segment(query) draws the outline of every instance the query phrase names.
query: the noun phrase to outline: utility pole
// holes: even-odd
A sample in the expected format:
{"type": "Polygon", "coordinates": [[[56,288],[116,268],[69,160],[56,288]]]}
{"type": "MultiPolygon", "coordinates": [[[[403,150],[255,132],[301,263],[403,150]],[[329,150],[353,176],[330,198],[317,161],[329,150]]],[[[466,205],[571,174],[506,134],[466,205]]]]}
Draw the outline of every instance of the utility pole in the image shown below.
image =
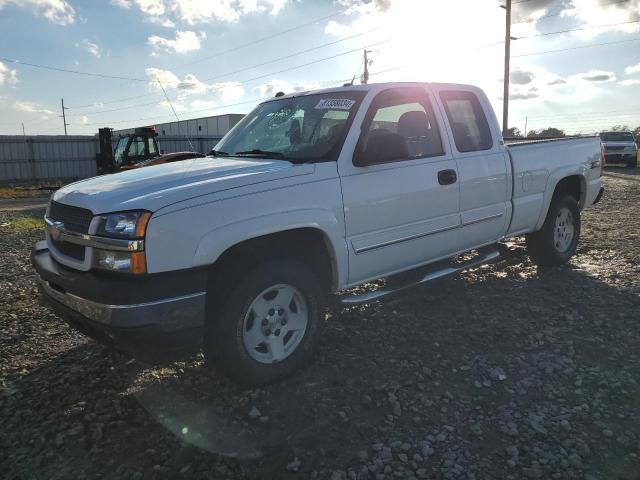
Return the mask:
{"type": "Polygon", "coordinates": [[[26,136],[24,124],[24,122],[21,123],[22,126],[23,136],[27,137],[26,136]]]}
{"type": "Polygon", "coordinates": [[[65,111],[64,100],[65,99],[61,98],[62,111],[62,115],[64,128],[65,136],[67,136],[67,126],[70,125],[66,123],[66,118],[65,111]]]}
{"type": "Polygon", "coordinates": [[[506,6],[502,7],[506,9],[505,49],[504,72],[504,76],[503,107],[503,135],[505,135],[509,127],[508,122],[509,94],[510,55],[510,45],[511,37],[510,33],[511,21],[511,0],[506,0],[506,6]]]}
{"type": "Polygon", "coordinates": [[[527,135],[528,116],[525,116],[525,122],[524,133],[524,137],[528,136],[527,135]]]}
{"type": "Polygon", "coordinates": [[[372,52],[365,49],[364,52],[364,69],[361,81],[362,81],[362,84],[367,84],[369,79],[369,67],[371,62],[368,58],[368,53],[372,52]]]}

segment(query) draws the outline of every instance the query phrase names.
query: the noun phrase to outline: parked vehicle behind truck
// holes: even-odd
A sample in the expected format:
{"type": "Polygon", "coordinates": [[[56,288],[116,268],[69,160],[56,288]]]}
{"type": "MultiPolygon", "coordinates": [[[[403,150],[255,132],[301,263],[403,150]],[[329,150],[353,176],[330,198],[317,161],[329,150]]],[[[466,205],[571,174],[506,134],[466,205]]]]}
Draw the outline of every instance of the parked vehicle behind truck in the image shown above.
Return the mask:
{"type": "Polygon", "coordinates": [[[612,164],[622,163],[629,167],[635,167],[637,163],[638,146],[632,132],[622,131],[611,131],[609,132],[603,132],[599,134],[604,149],[606,162],[612,164]]]}
{"type": "Polygon", "coordinates": [[[96,156],[97,164],[98,174],[111,173],[184,160],[205,157],[203,153],[190,151],[176,152],[166,154],[161,151],[157,138],[157,133],[154,127],[141,127],[135,129],[133,133],[118,136],[115,148],[112,147],[112,129],[108,128],[99,129],[98,137],[100,150],[96,156]]]}
{"type": "Polygon", "coordinates": [[[599,200],[603,193],[600,139],[593,137],[527,142],[505,147],[495,115],[485,94],[476,87],[450,84],[392,83],[344,87],[282,96],[261,103],[227,134],[208,158],[161,165],[78,182],[56,191],[46,212],[46,241],[36,244],[32,259],[43,296],[62,318],[91,335],[135,354],[141,346],[178,347],[190,343],[201,345],[208,360],[214,361],[235,379],[254,385],[282,379],[308,360],[319,343],[327,297],[375,279],[389,277],[385,287],[365,293],[339,295],[336,300],[347,305],[372,301],[414,284],[427,282],[500,258],[499,241],[524,234],[529,254],[538,265],[557,265],[569,261],[577,247],[581,224],[581,211],[599,200]],[[464,261],[453,261],[464,252],[476,253],[464,261]]]}

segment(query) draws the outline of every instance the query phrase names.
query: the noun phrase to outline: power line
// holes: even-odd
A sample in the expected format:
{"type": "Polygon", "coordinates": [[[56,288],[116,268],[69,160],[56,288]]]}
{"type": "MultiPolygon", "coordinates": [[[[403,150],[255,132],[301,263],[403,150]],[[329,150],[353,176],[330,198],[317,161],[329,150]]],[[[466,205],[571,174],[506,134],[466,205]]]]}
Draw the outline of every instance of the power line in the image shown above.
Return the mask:
{"type": "Polygon", "coordinates": [[[635,38],[633,39],[623,40],[619,41],[598,43],[590,44],[581,46],[552,50],[538,52],[534,52],[516,55],[512,55],[512,58],[523,57],[555,53],[568,51],[580,49],[589,48],[600,46],[626,43],[640,40],[640,38],[635,38]]]}
{"type": "MultiPolygon", "coordinates": [[[[377,27],[356,34],[309,48],[264,62],[252,65],[236,70],[211,77],[203,80],[208,82],[214,80],[233,75],[274,63],[328,47],[381,30],[383,27],[377,27]]],[[[111,111],[115,111],[124,110],[138,106],[142,106],[151,105],[158,102],[153,100],[153,102],[141,103],[124,107],[107,110],[103,110],[95,112],[87,112],[88,114],[101,113],[111,111]]],[[[148,93],[143,95],[138,95],[120,100],[114,100],[110,102],[99,102],[103,104],[116,103],[123,101],[132,99],[148,97],[157,95],[157,93],[148,93]]],[[[75,107],[66,107],[77,109],[95,107],[95,105],[80,105],[75,107]]],[[[195,95],[200,95],[204,93],[192,94],[195,95]]],[[[152,78],[147,81],[153,82],[152,78]]],[[[251,81],[247,79],[245,82],[251,81]]]]}
{"type": "Polygon", "coordinates": [[[548,32],[532,35],[519,37],[516,39],[526,39],[530,38],[547,36],[585,30],[601,28],[631,24],[638,23],[640,22],[640,20],[636,20],[634,21],[622,22],[604,25],[590,26],[571,29],[562,30],[553,32],[548,32]]]}
{"type": "MultiPolygon", "coordinates": [[[[364,48],[369,48],[381,44],[388,43],[391,39],[387,39],[362,47],[350,50],[316,60],[273,72],[272,72],[248,79],[243,80],[235,83],[241,85],[275,75],[302,68],[311,65],[336,58],[356,52],[360,52],[364,48]]],[[[92,112],[87,112],[87,114],[93,115],[135,108],[141,106],[145,106],[158,103],[156,101],[150,102],[142,103],[114,109],[92,112]]],[[[204,92],[199,92],[195,93],[187,94],[175,98],[172,100],[178,100],[197,95],[202,95],[204,92]]],[[[214,90],[220,90],[225,87],[219,87],[214,90]]],[[[74,115],[75,119],[83,115],[74,115]]],[[[208,79],[204,81],[210,81],[208,79]]]]}
{"type": "Polygon", "coordinates": [[[102,78],[122,80],[142,82],[148,82],[150,79],[143,79],[132,77],[110,75],[98,73],[74,70],[51,66],[27,62],[15,59],[0,57],[2,61],[20,65],[30,66],[30,67],[55,71],[66,73],[102,78]]]}
{"type": "Polygon", "coordinates": [[[119,99],[108,101],[95,102],[91,104],[80,105],[68,107],[65,108],[70,109],[94,108],[98,106],[96,103],[103,105],[106,105],[114,103],[118,103],[134,99],[146,97],[152,95],[157,95],[158,93],[152,94],[145,94],[127,97],[119,99]]]}
{"type": "Polygon", "coordinates": [[[247,43],[236,46],[196,60],[183,64],[182,67],[191,65],[222,56],[222,55],[234,52],[239,50],[286,34],[314,24],[327,19],[332,18],[346,12],[350,8],[346,8],[333,13],[296,26],[255,40],[247,43]]]}
{"type": "MultiPolygon", "coordinates": [[[[202,80],[208,82],[213,80],[232,75],[274,63],[330,46],[377,31],[381,30],[381,27],[375,28],[314,47],[303,50],[271,60],[257,64],[244,67],[240,69],[215,76],[202,80]]],[[[108,110],[102,110],[94,112],[87,112],[87,114],[93,114],[110,112],[124,110],[141,106],[151,105],[157,103],[157,101],[141,103],[124,107],[116,108],[108,110]]],[[[157,95],[152,93],[133,97],[134,98],[140,98],[157,95]]],[[[207,92],[197,92],[199,93],[188,94],[183,96],[201,95],[207,92]]],[[[247,79],[238,83],[248,83],[254,79],[247,79]]],[[[148,82],[154,82],[150,78],[148,82]]],[[[219,89],[225,88],[221,86],[219,89]]],[[[273,75],[273,73],[267,75],[273,75]]],[[[174,98],[176,101],[178,98],[174,98]]]]}

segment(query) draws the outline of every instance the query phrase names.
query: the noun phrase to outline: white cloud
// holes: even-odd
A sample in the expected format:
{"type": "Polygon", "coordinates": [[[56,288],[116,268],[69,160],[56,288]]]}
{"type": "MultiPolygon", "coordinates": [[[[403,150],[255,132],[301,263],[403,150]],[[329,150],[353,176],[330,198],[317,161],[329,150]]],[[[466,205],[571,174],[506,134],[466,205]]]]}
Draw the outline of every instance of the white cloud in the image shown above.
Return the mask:
{"type": "Polygon", "coordinates": [[[0,86],[7,84],[8,85],[13,85],[18,83],[17,71],[8,67],[2,62],[0,62],[0,86]]]}
{"type": "Polygon", "coordinates": [[[312,90],[322,88],[319,82],[303,82],[293,85],[284,80],[273,79],[269,82],[254,88],[259,91],[261,97],[269,97],[274,96],[277,92],[282,92],[286,94],[291,93],[312,90]]]}
{"type": "Polygon", "coordinates": [[[173,24],[175,19],[190,25],[204,23],[211,23],[219,21],[228,22],[235,22],[245,15],[255,13],[268,13],[276,16],[285,6],[288,0],[112,0],[112,4],[122,8],[129,8],[136,7],[146,15],[149,21],[156,23],[173,24]],[[168,14],[173,19],[166,19],[168,14]]]}
{"type": "Polygon", "coordinates": [[[60,25],[66,25],[74,23],[75,19],[75,9],[65,0],[0,0],[0,10],[7,5],[13,5],[27,8],[33,11],[37,14],[42,15],[52,23],[60,25]]]}
{"type": "Polygon", "coordinates": [[[89,123],[89,119],[88,117],[83,115],[84,116],[79,117],[78,122],[79,123],[83,125],[85,125],[89,123]]]}
{"type": "Polygon", "coordinates": [[[217,104],[215,101],[211,100],[195,100],[190,103],[191,108],[195,110],[199,110],[214,109],[217,104]]]}
{"type": "Polygon", "coordinates": [[[13,105],[13,109],[19,112],[32,113],[40,113],[48,115],[53,115],[56,113],[51,110],[43,106],[37,104],[33,102],[23,101],[15,101],[13,105]]]}
{"type": "Polygon", "coordinates": [[[630,66],[626,68],[625,69],[625,73],[630,75],[636,73],[640,73],[640,63],[638,63],[638,64],[630,66]]]}
{"type": "Polygon", "coordinates": [[[82,48],[95,57],[100,58],[102,54],[102,51],[98,44],[91,42],[87,39],[83,39],[82,41],[76,44],[76,47],[82,48]]]}
{"type": "Polygon", "coordinates": [[[153,88],[159,88],[158,82],[162,83],[165,86],[170,86],[176,88],[180,83],[180,79],[172,72],[168,70],[164,70],[152,67],[150,67],[145,70],[146,75],[150,80],[150,86],[153,88]]]}
{"type": "Polygon", "coordinates": [[[206,36],[205,32],[198,33],[191,31],[180,31],[176,31],[175,39],[165,38],[157,35],[153,35],[148,38],[148,44],[152,46],[155,49],[162,49],[168,52],[185,53],[192,51],[198,51],[201,47],[201,42],[206,36]]]}
{"type": "Polygon", "coordinates": [[[622,86],[627,86],[640,85],[640,80],[636,79],[627,79],[619,82],[619,84],[624,85],[622,86]]]}
{"type": "MultiPolygon", "coordinates": [[[[186,74],[182,80],[171,71],[150,67],[146,69],[146,74],[150,80],[149,86],[154,89],[161,89],[157,81],[160,81],[169,95],[173,93],[172,103],[176,111],[188,111],[194,109],[212,108],[213,102],[230,103],[237,101],[245,96],[246,92],[241,83],[232,81],[228,82],[214,83],[209,84],[202,81],[192,74],[186,74]],[[195,99],[188,103],[192,97],[206,94],[211,94],[215,98],[207,100],[195,99]]],[[[170,108],[169,103],[165,101],[160,104],[166,108],[170,108]]]]}
{"type": "Polygon", "coordinates": [[[585,73],[578,74],[577,78],[587,81],[594,82],[612,82],[616,80],[616,76],[613,72],[598,70],[591,70],[585,73]]]}
{"type": "Polygon", "coordinates": [[[565,17],[572,17],[579,21],[584,22],[578,27],[592,27],[604,25],[611,25],[607,27],[585,30],[572,33],[577,36],[588,39],[609,31],[615,31],[631,33],[640,31],[640,23],[626,23],[640,20],[640,0],[630,0],[619,2],[603,2],[600,0],[571,0],[571,8],[561,13],[565,17]]]}
{"type": "Polygon", "coordinates": [[[245,90],[239,82],[223,82],[225,83],[213,84],[209,88],[214,90],[218,92],[220,96],[222,101],[227,103],[239,100],[246,94],[245,90]]]}

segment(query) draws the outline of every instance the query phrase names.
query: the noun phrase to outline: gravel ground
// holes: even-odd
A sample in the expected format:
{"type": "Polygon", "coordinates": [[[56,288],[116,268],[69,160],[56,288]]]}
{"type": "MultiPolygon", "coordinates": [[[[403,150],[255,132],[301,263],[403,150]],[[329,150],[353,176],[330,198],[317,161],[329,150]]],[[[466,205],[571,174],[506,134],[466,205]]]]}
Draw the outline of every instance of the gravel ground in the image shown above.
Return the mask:
{"type": "Polygon", "coordinates": [[[246,390],[204,367],[201,356],[150,367],[112,351],[75,332],[38,304],[28,253],[42,233],[24,212],[0,212],[0,468],[3,478],[30,479],[150,478],[353,479],[427,478],[432,479],[640,479],[640,243],[640,176],[614,172],[606,177],[607,197],[583,216],[583,235],[577,256],[565,267],[541,271],[529,262],[519,238],[510,244],[512,253],[499,264],[483,267],[433,285],[407,291],[386,301],[330,312],[326,332],[314,363],[289,380],[267,388],[246,390]]]}

